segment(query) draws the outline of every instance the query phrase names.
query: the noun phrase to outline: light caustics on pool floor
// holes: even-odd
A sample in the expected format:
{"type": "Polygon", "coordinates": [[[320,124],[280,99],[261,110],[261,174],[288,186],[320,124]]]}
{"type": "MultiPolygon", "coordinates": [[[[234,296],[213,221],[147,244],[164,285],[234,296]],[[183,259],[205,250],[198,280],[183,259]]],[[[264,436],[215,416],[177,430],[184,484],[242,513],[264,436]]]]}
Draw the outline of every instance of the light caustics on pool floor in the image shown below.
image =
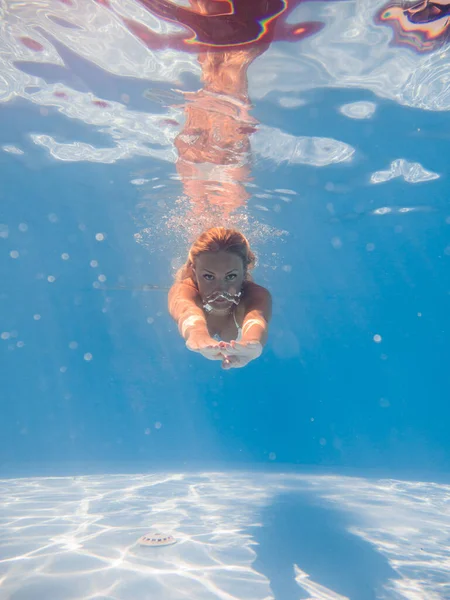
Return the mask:
{"type": "MultiPolygon", "coordinates": [[[[281,531],[265,542],[263,532],[270,524],[264,522],[280,495],[298,496],[299,511],[303,511],[302,498],[306,495],[331,515],[331,524],[345,514],[346,531],[341,534],[367,546],[375,558],[383,561],[391,574],[372,598],[419,599],[435,600],[449,597],[448,566],[450,555],[450,510],[448,502],[450,486],[428,483],[333,476],[223,472],[190,474],[160,473],[153,475],[108,475],[73,477],[10,479],[1,481],[0,597],[15,600],[36,598],[69,599],[156,599],[173,600],[183,598],[235,600],[281,600],[273,592],[271,578],[261,568],[260,550],[273,552],[273,561],[295,561],[281,566],[298,588],[298,597],[314,600],[339,600],[348,597],[339,592],[339,580],[333,589],[296,562],[296,550],[306,543],[311,544],[311,537],[294,540],[281,531]],[[147,548],[136,544],[141,535],[151,531],[163,531],[174,536],[179,542],[169,547],[147,548]],[[291,552],[282,554],[288,544],[291,552]]],[[[335,535],[328,551],[314,558],[325,567],[333,563],[332,553],[346,552],[346,542],[337,548],[335,535]]],[[[349,573],[359,565],[354,562],[348,564],[349,573]]]]}

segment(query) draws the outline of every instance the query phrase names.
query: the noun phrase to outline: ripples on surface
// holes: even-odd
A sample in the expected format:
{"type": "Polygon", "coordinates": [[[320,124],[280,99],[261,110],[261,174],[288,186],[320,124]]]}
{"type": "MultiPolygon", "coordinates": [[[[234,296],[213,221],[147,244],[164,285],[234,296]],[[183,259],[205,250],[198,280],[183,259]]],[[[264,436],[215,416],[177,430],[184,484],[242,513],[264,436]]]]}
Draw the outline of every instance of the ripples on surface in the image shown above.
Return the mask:
{"type": "MultiPolygon", "coordinates": [[[[132,156],[147,155],[174,161],[173,142],[181,110],[175,106],[168,107],[166,90],[181,86],[187,75],[200,75],[196,55],[168,47],[156,50],[147,47],[124,25],[123,18],[135,17],[158,34],[168,36],[178,28],[175,24],[159,19],[137,3],[120,6],[120,16],[99,2],[87,1],[76,5],[55,0],[42,0],[39,4],[10,1],[4,8],[0,26],[1,72],[0,100],[5,103],[21,97],[40,106],[42,110],[55,109],[66,116],[103,130],[113,148],[103,157],[101,147],[96,148],[98,154],[83,155],[78,147],[69,144],[67,148],[42,134],[37,134],[34,142],[44,146],[54,157],[64,160],[117,160],[132,156]],[[158,111],[152,115],[152,107],[142,101],[143,81],[161,87],[161,95],[153,91],[158,111]],[[114,87],[106,83],[108,75],[116,78],[114,87]],[[62,24],[61,19],[71,23],[75,29],[62,24]],[[151,148],[147,144],[157,144],[161,149],[151,148]]],[[[426,55],[403,48],[392,49],[392,28],[373,21],[383,4],[365,0],[361,2],[329,2],[301,5],[288,17],[294,21],[310,17],[323,24],[321,29],[298,43],[273,44],[252,66],[249,91],[252,99],[257,100],[276,92],[276,102],[293,105],[301,100],[301,92],[318,87],[358,87],[409,106],[434,110],[448,110],[450,106],[450,67],[446,48],[439,45],[428,47],[426,55]]],[[[351,118],[369,118],[376,108],[373,102],[363,102],[341,111],[351,118]]]]}
{"type": "MultiPolygon", "coordinates": [[[[450,109],[450,64],[445,43],[447,11],[443,8],[398,13],[398,8],[370,0],[309,3],[300,2],[268,2],[266,15],[255,1],[240,15],[241,3],[236,2],[236,14],[222,21],[220,16],[196,15],[180,5],[150,1],[124,3],[88,0],[78,3],[44,0],[32,4],[13,0],[4,6],[0,27],[0,102],[7,104],[23,100],[39,108],[39,116],[30,131],[23,131],[24,142],[5,143],[2,150],[20,160],[36,162],[41,151],[60,162],[88,162],[109,164],[140,157],[177,166],[186,196],[198,206],[190,215],[180,206],[164,214],[172,228],[183,227],[190,238],[218,218],[214,206],[222,205],[221,221],[235,213],[229,222],[256,236],[273,234],[269,227],[249,226],[245,203],[251,195],[249,175],[250,161],[272,168],[283,165],[303,165],[311,167],[345,166],[361,160],[360,148],[330,136],[296,135],[273,125],[261,124],[250,114],[246,89],[210,94],[203,117],[198,97],[188,95],[200,76],[207,77],[196,55],[200,49],[211,62],[215,51],[231,48],[251,62],[248,96],[255,103],[266,101],[282,110],[306,105],[308,91],[320,88],[349,88],[368,91],[402,105],[431,110],[450,109]],[[220,126],[214,116],[215,110],[223,122],[227,113],[232,114],[232,132],[224,130],[216,158],[199,149],[186,163],[181,146],[195,144],[196,137],[183,130],[183,120],[200,119],[212,129],[220,126]],[[235,148],[224,148],[234,139],[235,148]],[[59,128],[52,122],[62,117],[59,128]]],[[[440,176],[428,164],[412,163],[398,155],[386,169],[366,173],[366,183],[381,183],[400,176],[410,183],[429,181],[440,176]]],[[[377,102],[363,100],[341,104],[340,113],[348,119],[369,121],[377,112],[377,102]]],[[[155,228],[154,186],[146,186],[152,202],[136,206],[135,217],[155,228]]],[[[144,226],[135,238],[148,245],[149,228],[144,226]]],[[[175,186],[163,192],[174,204],[179,195],[175,186]]]]}

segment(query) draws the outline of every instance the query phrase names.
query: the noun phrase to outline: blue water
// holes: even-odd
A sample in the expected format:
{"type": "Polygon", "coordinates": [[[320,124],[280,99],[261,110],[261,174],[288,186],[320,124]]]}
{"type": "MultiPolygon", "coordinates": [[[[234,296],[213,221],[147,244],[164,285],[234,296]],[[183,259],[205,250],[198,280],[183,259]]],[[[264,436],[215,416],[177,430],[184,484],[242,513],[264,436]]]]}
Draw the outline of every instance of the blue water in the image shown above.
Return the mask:
{"type": "MultiPolygon", "coordinates": [[[[76,4],[45,0],[38,3],[9,2],[0,11],[0,176],[0,334],[0,468],[5,532],[0,554],[0,598],[25,600],[39,593],[50,600],[73,598],[182,598],[184,588],[170,583],[146,593],[146,557],[136,555],[142,580],[113,591],[116,571],[110,566],[111,587],[75,587],[64,579],[80,557],[100,556],[100,550],[64,547],[68,562],[59,569],[58,585],[32,578],[26,585],[10,571],[29,551],[45,558],[45,535],[21,531],[20,518],[38,522],[40,497],[59,518],[75,523],[64,508],[70,500],[83,502],[83,488],[91,503],[101,485],[109,490],[96,510],[115,533],[102,560],[113,560],[112,548],[130,543],[152,525],[140,519],[153,494],[140,496],[136,478],[179,473],[187,513],[193,510],[190,478],[206,478],[212,490],[198,503],[241,537],[225,551],[230,565],[240,563],[239,546],[257,554],[248,559],[250,578],[227,587],[226,575],[188,597],[290,600],[294,598],[409,599],[448,599],[449,495],[449,371],[448,367],[450,226],[448,154],[450,56],[442,39],[427,49],[400,44],[391,27],[374,22],[382,2],[311,2],[297,6],[290,22],[322,21],[323,30],[298,42],[275,41],[249,68],[248,90],[257,131],[251,135],[251,178],[244,184],[251,197],[238,214],[259,259],[253,278],[270,290],[275,305],[264,355],[244,368],[224,372],[217,363],[187,351],[167,310],[167,292],[190,244],[183,223],[187,203],[175,166],[177,155],[174,140],[183,123],[184,93],[202,88],[196,54],[173,49],[151,50],[134,37],[117,15],[127,16],[167,33],[172,27],[132,0],[112,12],[90,0],[76,4]],[[293,564],[326,590],[302,588],[293,575],[293,564]],[[41,51],[20,43],[20,36],[39,41],[41,51]],[[117,487],[109,476],[130,473],[117,487]],[[110,511],[106,498],[125,507],[110,511]],[[375,517],[376,502],[388,517],[375,517]],[[127,517],[133,531],[124,539],[127,517]],[[241,522],[235,505],[245,507],[241,522]],[[14,514],[14,501],[25,507],[14,514]]],[[[184,513],[163,522],[186,542],[196,524],[184,513]]],[[[178,497],[157,488],[163,512],[178,497]]],[[[73,513],[88,527],[90,508],[73,513]]],[[[214,535],[207,546],[214,556],[214,535]]]]}

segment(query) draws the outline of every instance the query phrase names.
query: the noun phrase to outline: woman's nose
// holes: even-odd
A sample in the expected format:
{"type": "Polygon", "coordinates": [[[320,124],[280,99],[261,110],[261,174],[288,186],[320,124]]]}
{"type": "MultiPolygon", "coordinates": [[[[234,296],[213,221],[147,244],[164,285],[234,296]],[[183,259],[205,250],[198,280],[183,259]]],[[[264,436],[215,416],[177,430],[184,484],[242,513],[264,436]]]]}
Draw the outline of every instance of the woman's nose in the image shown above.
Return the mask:
{"type": "Polygon", "coordinates": [[[225,288],[225,289],[229,294],[234,295],[237,293],[236,286],[232,283],[228,283],[225,288]]]}

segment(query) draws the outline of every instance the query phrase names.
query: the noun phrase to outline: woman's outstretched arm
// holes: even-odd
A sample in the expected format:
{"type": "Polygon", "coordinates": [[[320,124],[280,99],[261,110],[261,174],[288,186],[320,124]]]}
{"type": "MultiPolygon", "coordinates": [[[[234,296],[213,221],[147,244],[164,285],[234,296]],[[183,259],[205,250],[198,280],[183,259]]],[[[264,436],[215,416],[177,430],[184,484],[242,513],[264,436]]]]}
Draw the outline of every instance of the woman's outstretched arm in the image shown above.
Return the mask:
{"type": "Polygon", "coordinates": [[[205,317],[203,310],[198,304],[198,292],[195,287],[188,283],[178,282],[171,287],[168,297],[168,305],[169,313],[176,322],[180,333],[187,342],[193,330],[209,335],[205,317]]]}
{"type": "Polygon", "coordinates": [[[198,292],[194,286],[188,283],[179,282],[174,284],[169,292],[168,301],[168,306],[169,312],[172,317],[177,323],[179,332],[185,341],[188,349],[200,353],[207,358],[211,360],[222,360],[223,356],[218,350],[218,344],[210,335],[208,330],[205,316],[203,310],[199,305],[198,300],[198,292]]]}
{"type": "Polygon", "coordinates": [[[257,342],[264,346],[267,340],[268,334],[268,326],[272,312],[272,300],[270,292],[267,289],[250,281],[247,285],[245,303],[245,314],[242,329],[242,337],[241,342],[245,343],[250,342],[257,342]]]}

